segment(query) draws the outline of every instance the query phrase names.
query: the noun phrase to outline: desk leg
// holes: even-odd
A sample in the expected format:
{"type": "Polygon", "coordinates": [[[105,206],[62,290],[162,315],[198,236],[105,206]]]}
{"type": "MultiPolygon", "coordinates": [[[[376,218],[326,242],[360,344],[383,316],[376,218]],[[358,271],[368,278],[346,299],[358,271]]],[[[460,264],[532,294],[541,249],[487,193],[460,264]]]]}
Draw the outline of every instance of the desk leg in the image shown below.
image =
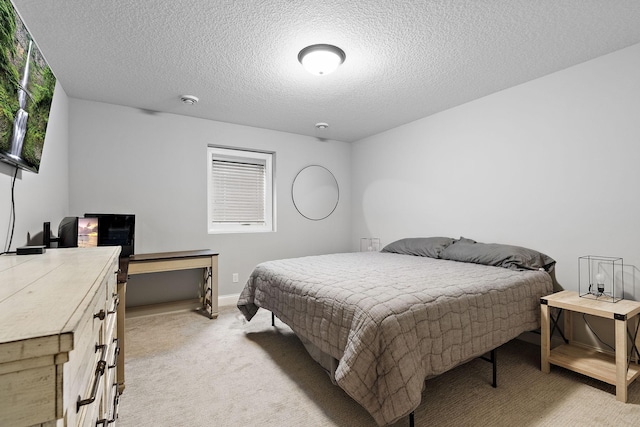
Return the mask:
{"type": "Polygon", "coordinates": [[[204,267],[204,281],[202,291],[202,309],[204,313],[210,318],[212,318],[212,289],[211,285],[212,281],[212,276],[213,272],[211,267],[204,267]]]}
{"type": "Polygon", "coordinates": [[[550,310],[548,304],[541,304],[541,368],[542,372],[546,373],[550,373],[550,364],[548,360],[550,355],[550,310]]]}
{"type": "Polygon", "coordinates": [[[202,289],[202,310],[205,315],[211,319],[212,319],[218,316],[214,314],[213,300],[214,302],[213,293],[213,267],[205,267],[204,270],[205,278],[202,289]]]}
{"type": "Polygon", "coordinates": [[[628,350],[627,341],[627,319],[623,320],[615,319],[615,337],[616,343],[615,347],[616,361],[616,399],[622,402],[627,402],[627,348],[628,350]]]}
{"type": "Polygon", "coordinates": [[[205,287],[204,299],[205,304],[204,308],[208,315],[212,319],[218,317],[218,260],[216,255],[211,258],[211,265],[205,287]]]}
{"type": "Polygon", "coordinates": [[[212,257],[212,275],[211,279],[212,291],[212,317],[217,319],[218,315],[218,255],[212,257]]]}
{"type": "Polygon", "coordinates": [[[640,364],[640,355],[638,354],[638,350],[640,350],[640,334],[637,332],[640,325],[639,326],[640,319],[640,315],[636,315],[634,318],[634,322],[632,323],[635,333],[635,346],[636,350],[635,357],[636,364],[640,364]]]}

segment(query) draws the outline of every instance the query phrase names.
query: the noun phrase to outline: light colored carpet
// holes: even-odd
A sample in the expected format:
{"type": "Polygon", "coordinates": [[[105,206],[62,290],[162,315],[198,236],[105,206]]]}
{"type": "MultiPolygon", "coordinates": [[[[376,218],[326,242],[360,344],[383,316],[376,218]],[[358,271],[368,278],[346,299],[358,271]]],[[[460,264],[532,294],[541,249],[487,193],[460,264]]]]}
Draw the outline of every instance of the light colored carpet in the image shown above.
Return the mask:
{"type": "MultiPolygon", "coordinates": [[[[307,354],[302,345],[288,327],[277,319],[276,328],[271,327],[270,313],[262,309],[250,323],[245,321],[235,307],[224,307],[217,320],[210,320],[196,313],[187,312],[126,319],[126,387],[121,399],[119,417],[120,427],[167,426],[328,426],[371,427],[376,425],[368,413],[338,387],[331,384],[328,376],[307,354]]],[[[631,384],[628,404],[616,401],[614,387],[554,366],[550,374],[540,372],[539,346],[515,340],[498,349],[498,389],[491,388],[491,364],[477,359],[427,382],[421,404],[416,413],[416,426],[640,426],[640,382],[631,384]]],[[[408,426],[408,417],[393,426],[408,426]]]]}

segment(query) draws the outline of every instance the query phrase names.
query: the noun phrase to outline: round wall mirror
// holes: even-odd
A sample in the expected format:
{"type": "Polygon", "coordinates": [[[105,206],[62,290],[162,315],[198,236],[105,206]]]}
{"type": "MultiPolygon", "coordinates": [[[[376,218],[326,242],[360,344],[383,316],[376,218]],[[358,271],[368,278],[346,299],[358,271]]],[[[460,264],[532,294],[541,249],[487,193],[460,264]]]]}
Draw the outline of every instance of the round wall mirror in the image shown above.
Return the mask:
{"type": "Polygon", "coordinates": [[[333,174],[327,169],[318,165],[312,165],[304,168],[297,174],[293,182],[292,191],[292,196],[294,204],[299,213],[306,218],[312,220],[321,220],[326,218],[334,211],[337,206],[339,198],[339,190],[337,181],[333,174]]]}

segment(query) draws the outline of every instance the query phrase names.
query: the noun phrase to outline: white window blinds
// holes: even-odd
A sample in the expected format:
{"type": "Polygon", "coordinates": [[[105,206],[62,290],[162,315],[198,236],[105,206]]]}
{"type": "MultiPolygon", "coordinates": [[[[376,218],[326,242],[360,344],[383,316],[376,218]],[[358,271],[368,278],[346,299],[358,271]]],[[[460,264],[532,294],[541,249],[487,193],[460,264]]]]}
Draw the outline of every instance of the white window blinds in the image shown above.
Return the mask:
{"type": "Polygon", "coordinates": [[[266,169],[265,164],[247,163],[212,159],[212,194],[211,207],[212,221],[216,223],[232,223],[265,224],[265,199],[266,169]]]}
{"type": "Polygon", "coordinates": [[[274,181],[275,153],[223,147],[209,146],[207,150],[207,179],[207,208],[208,230],[209,234],[232,233],[276,232],[275,221],[275,186],[274,181]]]}

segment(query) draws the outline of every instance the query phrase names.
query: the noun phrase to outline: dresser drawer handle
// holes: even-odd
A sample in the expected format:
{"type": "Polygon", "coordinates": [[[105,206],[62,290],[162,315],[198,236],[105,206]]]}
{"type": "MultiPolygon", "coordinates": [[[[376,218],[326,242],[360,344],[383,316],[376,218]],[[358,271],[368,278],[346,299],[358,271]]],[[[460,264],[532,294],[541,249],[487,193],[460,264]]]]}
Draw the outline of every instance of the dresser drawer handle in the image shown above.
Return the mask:
{"type": "Polygon", "coordinates": [[[101,356],[96,366],[91,394],[89,398],[85,399],[81,399],[81,396],[78,396],[76,412],[80,411],[80,407],[94,402],[98,391],[100,377],[104,374],[106,365],[107,365],[106,359],[106,355],[107,345],[95,345],[95,351],[101,350],[101,356]]]}
{"type": "Polygon", "coordinates": [[[113,364],[108,366],[109,369],[115,368],[117,365],[117,361],[119,354],[120,350],[119,339],[117,338],[116,337],[113,341],[114,344],[115,342],[115,347],[113,357],[113,364]]]}
{"type": "Polygon", "coordinates": [[[107,314],[113,314],[117,313],[117,309],[119,305],[119,295],[118,297],[116,293],[115,295],[116,297],[115,299],[114,306],[113,310],[107,312],[107,314]]]}
{"type": "Polygon", "coordinates": [[[102,308],[99,313],[94,314],[93,319],[98,318],[103,321],[106,315],[104,310],[102,308]]]}
{"type": "MultiPolygon", "coordinates": [[[[101,419],[96,421],[96,427],[100,424],[104,427],[106,425],[113,423],[117,420],[118,416],[119,396],[120,396],[116,389],[113,401],[112,418],[110,419],[105,419],[107,418],[101,419]]],[[[117,388],[118,384],[114,382],[113,387],[117,388]]]]}

